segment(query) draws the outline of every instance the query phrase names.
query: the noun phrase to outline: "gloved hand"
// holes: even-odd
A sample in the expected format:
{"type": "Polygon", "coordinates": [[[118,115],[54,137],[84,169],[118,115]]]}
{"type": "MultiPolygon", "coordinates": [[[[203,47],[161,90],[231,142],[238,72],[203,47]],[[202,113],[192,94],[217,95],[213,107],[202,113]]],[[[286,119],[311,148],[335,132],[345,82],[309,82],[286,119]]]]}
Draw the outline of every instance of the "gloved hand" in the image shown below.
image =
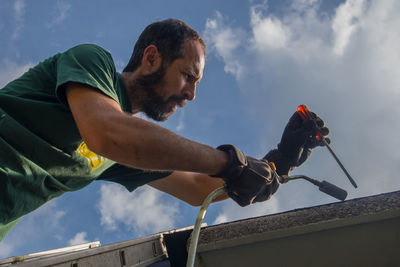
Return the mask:
{"type": "Polygon", "coordinates": [[[305,122],[301,118],[299,114],[295,112],[290,119],[284,130],[280,143],[278,145],[278,149],[272,150],[262,159],[274,162],[276,166],[278,175],[287,175],[291,170],[305,162],[310,155],[312,149],[318,146],[323,146],[322,140],[317,140],[316,135],[317,126],[327,142],[330,143],[329,138],[325,138],[329,133],[329,129],[324,124],[323,120],[314,113],[310,112],[313,119],[305,122]]]}
{"type": "Polygon", "coordinates": [[[222,145],[217,148],[228,153],[230,160],[226,168],[221,172],[212,176],[221,178],[225,181],[227,188],[227,192],[230,198],[231,198],[241,206],[246,206],[255,202],[264,201],[268,199],[273,193],[275,193],[279,185],[277,174],[271,168],[268,162],[245,156],[240,150],[232,145],[222,145]]]}

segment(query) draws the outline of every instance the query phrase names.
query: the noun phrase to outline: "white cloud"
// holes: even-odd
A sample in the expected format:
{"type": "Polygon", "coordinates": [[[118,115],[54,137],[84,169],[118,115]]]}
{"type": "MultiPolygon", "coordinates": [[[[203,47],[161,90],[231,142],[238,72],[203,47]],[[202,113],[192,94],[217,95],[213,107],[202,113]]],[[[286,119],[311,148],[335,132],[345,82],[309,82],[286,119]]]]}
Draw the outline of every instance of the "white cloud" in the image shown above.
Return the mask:
{"type": "Polygon", "coordinates": [[[319,0],[294,0],[291,5],[291,8],[295,10],[299,10],[304,11],[310,8],[310,7],[312,8],[314,6],[319,4],[319,0]]]}
{"type": "Polygon", "coordinates": [[[162,193],[148,186],[144,186],[131,193],[121,186],[115,184],[101,185],[101,198],[99,202],[98,208],[101,214],[101,224],[105,226],[107,230],[115,230],[117,226],[122,224],[129,230],[133,230],[137,233],[143,235],[161,231],[169,229],[173,227],[178,217],[178,208],[176,203],[166,202],[163,197],[162,193]]]}
{"type": "Polygon", "coordinates": [[[4,87],[7,83],[18,77],[28,70],[28,69],[34,65],[33,63],[28,63],[20,65],[10,60],[4,59],[3,59],[1,63],[2,67],[0,71],[0,88],[4,87]]]}
{"type": "Polygon", "coordinates": [[[185,126],[184,123],[184,110],[180,109],[182,110],[177,111],[179,112],[178,125],[176,127],[176,131],[180,132],[181,131],[183,130],[185,126]]]}
{"type": "MultiPolygon", "coordinates": [[[[259,139],[259,144],[270,144],[270,149],[276,145],[286,123],[299,104],[305,104],[321,115],[331,130],[332,146],[359,185],[357,190],[352,189],[345,177],[326,149],[320,148],[298,172],[335,183],[349,190],[349,198],[391,191],[400,189],[400,180],[396,178],[399,171],[400,152],[397,148],[400,144],[400,140],[393,134],[400,131],[400,49],[400,19],[397,15],[400,11],[400,2],[394,0],[372,1],[367,2],[350,0],[340,5],[332,15],[322,14],[319,8],[319,1],[298,1],[278,17],[269,15],[262,6],[254,6],[250,8],[250,31],[231,27],[228,19],[221,14],[212,19],[212,27],[206,24],[207,44],[214,48],[220,41],[219,32],[229,32],[233,34],[224,41],[235,40],[234,49],[229,53],[220,49],[213,50],[223,61],[228,68],[233,62],[242,73],[231,72],[235,77],[247,103],[247,109],[255,121],[267,121],[254,130],[267,133],[259,139]],[[271,48],[276,37],[279,46],[271,48]],[[259,27],[273,28],[274,30],[258,30],[259,27]]],[[[300,198],[306,205],[319,203],[318,192],[300,198]]],[[[296,190],[295,187],[283,185],[280,190],[296,190]]],[[[280,210],[289,206],[279,205],[280,210]]]]}
{"type": "MultiPolygon", "coordinates": [[[[126,62],[123,60],[118,58],[118,59],[115,60],[115,65],[118,72],[122,73],[122,72],[126,65],[126,62]]],[[[96,37],[100,38],[97,34],[96,37]]]]}
{"type": "Polygon", "coordinates": [[[337,8],[336,15],[333,21],[332,26],[334,33],[334,37],[335,41],[333,51],[338,55],[342,55],[346,47],[350,41],[351,37],[354,33],[360,26],[360,19],[363,14],[365,2],[364,0],[349,0],[337,8]]]}
{"type": "Polygon", "coordinates": [[[236,49],[240,46],[241,37],[242,34],[240,30],[227,27],[224,24],[223,16],[217,11],[214,19],[207,19],[206,24],[206,28],[204,34],[204,38],[208,44],[208,49],[211,49],[211,51],[215,51],[217,55],[221,57],[226,64],[224,68],[225,72],[230,73],[236,76],[236,77],[240,77],[243,71],[238,61],[234,60],[231,55],[235,53],[236,49]]]}
{"type": "Polygon", "coordinates": [[[54,12],[55,14],[53,18],[49,24],[48,23],[48,27],[51,27],[55,25],[60,24],[64,21],[67,16],[69,9],[70,11],[71,6],[72,5],[67,2],[58,0],[56,3],[55,12],[54,12]]]}
{"type": "Polygon", "coordinates": [[[216,224],[224,223],[226,222],[248,218],[274,213],[278,211],[278,203],[277,198],[273,197],[266,202],[253,204],[243,208],[234,202],[230,200],[222,204],[221,211],[217,216],[217,217],[213,223],[216,224]]]}
{"type": "Polygon", "coordinates": [[[85,238],[87,237],[87,233],[85,232],[78,232],[72,239],[68,241],[68,243],[70,246],[82,244],[90,242],[85,238]]]}
{"type": "Polygon", "coordinates": [[[14,3],[14,13],[15,27],[12,36],[10,37],[14,40],[18,38],[21,30],[23,28],[24,24],[25,4],[23,0],[15,0],[14,3]]]}
{"type": "Polygon", "coordinates": [[[36,246],[35,245],[37,241],[44,237],[54,237],[55,239],[59,239],[59,235],[63,233],[62,219],[66,215],[65,211],[59,209],[57,205],[57,200],[53,200],[48,202],[36,210],[29,214],[24,216],[8,234],[0,244],[0,257],[9,257],[16,255],[16,251],[18,251],[22,248],[26,248],[28,247],[34,250],[36,246]]]}
{"type": "Polygon", "coordinates": [[[253,33],[254,42],[257,47],[261,47],[265,49],[277,49],[285,47],[290,37],[290,30],[278,19],[274,17],[269,17],[263,18],[261,11],[255,8],[251,8],[251,22],[253,33]]]}
{"type": "Polygon", "coordinates": [[[0,244],[0,258],[5,258],[10,257],[11,254],[12,256],[12,252],[14,249],[14,245],[12,243],[8,243],[2,242],[0,244]]]}

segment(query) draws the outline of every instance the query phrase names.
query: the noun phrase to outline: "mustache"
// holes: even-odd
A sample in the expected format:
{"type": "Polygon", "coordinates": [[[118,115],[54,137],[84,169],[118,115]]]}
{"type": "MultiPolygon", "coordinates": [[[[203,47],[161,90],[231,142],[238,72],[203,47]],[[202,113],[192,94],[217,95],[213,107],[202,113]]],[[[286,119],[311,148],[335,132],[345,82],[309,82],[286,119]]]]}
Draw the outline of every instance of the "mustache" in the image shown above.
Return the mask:
{"type": "Polygon", "coordinates": [[[167,102],[169,103],[174,102],[180,107],[184,107],[186,104],[186,99],[185,97],[175,96],[171,96],[169,97],[167,102]]]}

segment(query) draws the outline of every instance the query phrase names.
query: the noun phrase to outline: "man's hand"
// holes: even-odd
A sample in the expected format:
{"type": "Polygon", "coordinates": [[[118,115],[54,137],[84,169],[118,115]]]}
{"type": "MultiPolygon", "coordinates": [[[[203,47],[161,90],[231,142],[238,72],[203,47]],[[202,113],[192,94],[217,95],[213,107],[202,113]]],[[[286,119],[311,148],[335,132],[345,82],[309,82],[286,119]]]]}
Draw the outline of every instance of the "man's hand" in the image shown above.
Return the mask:
{"type": "Polygon", "coordinates": [[[228,153],[230,160],[226,168],[221,172],[213,176],[222,178],[226,183],[228,194],[231,198],[241,206],[246,206],[253,203],[267,200],[278,188],[279,184],[277,174],[271,168],[267,162],[263,160],[259,160],[246,156],[237,148],[231,145],[222,145],[217,148],[228,153]]]}
{"type": "Polygon", "coordinates": [[[278,145],[278,149],[272,150],[263,158],[265,159],[274,162],[277,168],[277,173],[280,175],[287,175],[289,171],[305,162],[310,155],[312,149],[318,146],[323,146],[322,140],[317,140],[316,135],[317,127],[328,143],[330,143],[329,138],[325,138],[329,133],[329,129],[325,125],[322,119],[318,117],[314,112],[310,112],[313,120],[304,122],[296,111],[290,119],[284,130],[281,141],[278,145]]]}

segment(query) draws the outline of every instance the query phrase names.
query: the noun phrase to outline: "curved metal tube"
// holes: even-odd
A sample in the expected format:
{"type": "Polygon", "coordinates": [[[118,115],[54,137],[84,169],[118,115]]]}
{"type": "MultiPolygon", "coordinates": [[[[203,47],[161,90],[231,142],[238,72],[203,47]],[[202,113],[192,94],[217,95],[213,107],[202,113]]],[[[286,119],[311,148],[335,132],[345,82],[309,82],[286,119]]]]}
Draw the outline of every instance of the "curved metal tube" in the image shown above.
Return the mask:
{"type": "Polygon", "coordinates": [[[186,266],[189,267],[193,267],[194,265],[195,258],[197,247],[200,230],[202,221],[205,215],[207,209],[210,203],[217,197],[225,193],[226,193],[226,187],[220,187],[211,192],[204,201],[202,205],[198,214],[192,234],[191,240],[188,253],[188,258],[186,266]]]}

